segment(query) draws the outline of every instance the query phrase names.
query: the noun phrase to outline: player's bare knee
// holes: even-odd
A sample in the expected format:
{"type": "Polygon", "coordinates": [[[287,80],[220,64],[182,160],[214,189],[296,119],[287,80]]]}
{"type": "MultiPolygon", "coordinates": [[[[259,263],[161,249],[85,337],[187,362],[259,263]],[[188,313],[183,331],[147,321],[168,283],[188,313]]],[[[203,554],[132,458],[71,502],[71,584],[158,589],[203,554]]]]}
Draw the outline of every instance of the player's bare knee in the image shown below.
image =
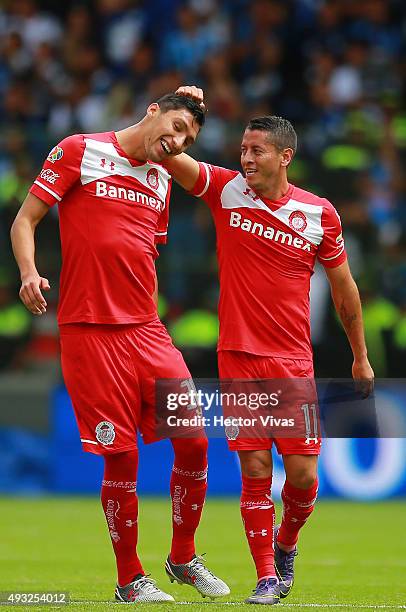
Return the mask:
{"type": "Polygon", "coordinates": [[[239,455],[241,466],[242,474],[247,477],[252,478],[268,478],[272,476],[272,457],[270,452],[261,450],[262,451],[239,451],[239,455]]]}
{"type": "Polygon", "coordinates": [[[290,483],[294,486],[300,489],[308,489],[312,487],[315,483],[317,478],[317,472],[315,473],[313,469],[309,469],[308,467],[303,467],[302,469],[298,469],[291,473],[287,474],[287,478],[290,483]]]}
{"type": "Polygon", "coordinates": [[[314,485],[317,479],[317,473],[318,457],[311,455],[284,455],[283,458],[286,476],[286,477],[290,484],[300,489],[309,489],[314,485]]]}

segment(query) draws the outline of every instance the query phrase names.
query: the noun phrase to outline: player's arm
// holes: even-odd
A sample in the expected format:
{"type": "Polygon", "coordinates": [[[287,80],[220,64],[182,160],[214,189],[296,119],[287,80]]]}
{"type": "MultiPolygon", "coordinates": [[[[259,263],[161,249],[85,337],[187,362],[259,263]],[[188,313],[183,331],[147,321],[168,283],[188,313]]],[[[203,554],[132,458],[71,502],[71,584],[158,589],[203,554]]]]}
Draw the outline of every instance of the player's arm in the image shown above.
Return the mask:
{"type": "Polygon", "coordinates": [[[35,265],[35,243],[34,239],[36,227],[48,211],[50,207],[32,193],[29,193],[22,205],[11,228],[11,238],[13,250],[20,272],[21,280],[20,298],[29,311],[36,315],[40,315],[46,312],[46,302],[42,294],[41,290],[49,290],[50,286],[48,280],[40,276],[35,265]]]}
{"type": "Polygon", "coordinates": [[[344,261],[345,262],[336,267],[324,267],[331,287],[331,292],[334,304],[347,336],[352,350],[354,358],[352,369],[352,375],[355,380],[361,380],[367,382],[364,389],[366,394],[369,394],[373,388],[374,373],[368,360],[364,332],[361,303],[358,288],[351,274],[348,262],[344,261]]]}
{"type": "Polygon", "coordinates": [[[199,177],[200,170],[198,162],[188,155],[184,153],[182,153],[171,158],[167,158],[164,164],[166,168],[176,182],[187,191],[191,191],[195,186],[199,177]]]}
{"type": "Polygon", "coordinates": [[[46,302],[41,291],[50,289],[48,280],[40,276],[35,266],[35,243],[34,239],[36,227],[51,207],[62,201],[64,196],[80,177],[81,162],[85,146],[83,135],[79,134],[66,137],[53,148],[45,160],[41,170],[30,189],[28,194],[16,217],[11,230],[11,239],[16,260],[20,270],[22,285],[20,291],[20,297],[26,307],[34,314],[40,315],[46,312],[46,302]]]}

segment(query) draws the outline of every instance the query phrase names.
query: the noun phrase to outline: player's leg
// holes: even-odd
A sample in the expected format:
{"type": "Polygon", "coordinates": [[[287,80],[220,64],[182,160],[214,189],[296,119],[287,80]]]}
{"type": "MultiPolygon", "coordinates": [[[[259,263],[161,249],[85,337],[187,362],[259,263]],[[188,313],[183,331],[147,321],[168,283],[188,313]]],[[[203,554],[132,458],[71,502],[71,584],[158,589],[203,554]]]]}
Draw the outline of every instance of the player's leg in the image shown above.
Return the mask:
{"type": "Polygon", "coordinates": [[[242,489],[240,505],[242,519],[244,526],[248,544],[256,567],[258,580],[275,576],[273,548],[273,531],[275,515],[274,505],[271,498],[272,470],[272,456],[270,450],[247,450],[238,452],[241,465],[242,479],[242,489]]]}
{"type": "MultiPolygon", "coordinates": [[[[170,488],[172,503],[172,517],[173,533],[170,557],[174,564],[184,564],[190,562],[195,554],[194,536],[200,521],[207,488],[207,454],[208,444],[204,429],[196,429],[195,434],[189,434],[186,428],[169,432],[181,437],[173,437],[171,441],[174,452],[174,462],[171,475],[170,488]]],[[[180,352],[174,347],[170,338],[161,322],[157,321],[139,328],[139,333],[142,337],[142,346],[148,348],[145,372],[142,383],[142,396],[143,404],[141,430],[144,442],[149,443],[155,441],[160,432],[156,432],[156,379],[173,379],[175,387],[184,392],[181,381],[191,381],[191,376],[180,352]]],[[[187,416],[192,417],[195,412],[189,411],[187,416]]]]}
{"type": "Polygon", "coordinates": [[[101,499],[116,559],[118,578],[115,597],[121,601],[173,601],[172,597],[159,590],[150,579],[143,576],[143,570],[137,554],[137,524],[138,504],[136,489],[138,454],[136,441],[137,421],[140,401],[134,368],[129,358],[125,332],[112,330],[118,326],[69,326],[61,330],[62,366],[66,385],[74,406],[84,450],[104,455],[105,469],[101,493],[101,499]]]}
{"type": "Polygon", "coordinates": [[[205,500],[207,488],[207,451],[208,445],[206,436],[196,438],[175,438],[171,439],[174,451],[174,462],[171,475],[170,488],[172,503],[172,518],[173,532],[170,559],[175,564],[184,564],[190,562],[195,555],[195,534],[199,524],[205,500]]]}
{"type": "Polygon", "coordinates": [[[278,539],[279,547],[286,552],[290,552],[295,548],[299,535],[300,530],[313,512],[315,503],[317,497],[318,483],[317,473],[318,455],[308,455],[283,455],[286,478],[282,491],[283,510],[283,517],[278,535],[278,539]]]}
{"type": "Polygon", "coordinates": [[[104,456],[104,473],[101,491],[101,500],[117,562],[118,586],[124,586],[128,584],[135,578],[145,574],[137,553],[138,527],[138,500],[136,491],[138,462],[138,450],[127,451],[127,452],[112,454],[104,456]]]}
{"type": "Polygon", "coordinates": [[[313,449],[307,448],[308,454],[284,454],[290,452],[289,446],[295,445],[297,453],[301,452],[298,445],[306,443],[303,441],[286,439],[276,441],[279,451],[283,456],[286,478],[282,491],[283,512],[281,525],[275,526],[275,565],[280,582],[280,592],[281,598],[286,597],[292,589],[294,581],[294,561],[297,554],[297,543],[300,530],[313,512],[317,495],[318,485],[317,472],[318,454],[320,450],[319,441],[312,441],[313,449]]]}
{"type": "Polygon", "coordinates": [[[105,467],[101,493],[101,499],[116,559],[118,578],[115,594],[116,600],[128,603],[132,601],[141,602],[172,602],[173,598],[156,587],[155,583],[146,576],[137,553],[138,529],[138,500],[136,491],[138,460],[138,450],[128,451],[128,452],[104,455],[105,467]]]}
{"type": "Polygon", "coordinates": [[[278,581],[276,575],[274,564],[273,533],[275,518],[274,504],[271,498],[272,472],[272,456],[270,450],[238,450],[241,465],[242,479],[242,489],[240,505],[242,519],[247,539],[256,568],[258,581],[254,594],[245,601],[249,603],[278,603],[279,599],[278,581]]]}
{"type": "MultiPolygon", "coordinates": [[[[174,451],[174,461],[171,477],[170,488],[172,503],[172,519],[173,531],[171,551],[164,566],[170,579],[193,586],[204,596],[217,597],[229,594],[229,588],[224,582],[212,574],[205,566],[202,559],[195,555],[194,537],[200,520],[207,490],[207,451],[208,443],[203,428],[180,432],[183,437],[175,437],[171,439],[174,451]]],[[[141,430],[145,443],[156,441],[156,379],[174,379],[180,381],[191,381],[191,376],[181,354],[174,346],[163,324],[158,320],[139,327],[138,334],[138,348],[142,347],[142,355],[144,363],[144,375],[142,385],[143,408],[141,430]]],[[[194,416],[191,411],[188,416],[194,416]]]]}
{"type": "MultiPolygon", "coordinates": [[[[304,431],[297,432],[297,438],[276,438],[274,442],[279,453],[283,458],[286,476],[282,492],[283,516],[281,525],[275,528],[275,565],[280,582],[280,596],[284,599],[289,593],[294,583],[294,561],[297,554],[296,544],[298,539],[299,531],[313,511],[317,493],[317,458],[320,452],[321,440],[317,436],[318,429],[313,428],[309,432],[307,424],[304,431]]],[[[268,376],[277,379],[288,379],[284,385],[285,411],[299,423],[303,416],[302,409],[305,404],[317,404],[317,393],[314,381],[313,363],[309,360],[304,360],[269,358],[268,363],[269,371],[268,376]]]]}
{"type": "MultiPolygon", "coordinates": [[[[271,439],[253,437],[254,432],[248,432],[249,437],[244,437],[244,431],[237,428],[237,432],[233,432],[233,437],[227,439],[230,450],[238,451],[242,475],[242,488],[240,504],[240,509],[248,544],[256,567],[258,581],[253,593],[245,602],[256,604],[277,604],[279,600],[279,587],[274,565],[273,536],[273,531],[275,516],[274,506],[271,496],[272,474],[273,465],[271,451],[272,443],[271,439]]],[[[263,378],[262,367],[263,358],[238,351],[219,351],[218,356],[219,373],[222,380],[239,379],[256,379],[263,378]]],[[[228,416],[234,416],[231,412],[228,416]]]]}
{"type": "Polygon", "coordinates": [[[171,581],[175,581],[193,586],[204,596],[213,598],[228,595],[230,591],[227,585],[220,579],[212,574],[205,565],[202,558],[195,554],[195,534],[199,524],[205,500],[207,485],[207,440],[205,435],[194,438],[175,438],[171,439],[174,450],[174,463],[172,471],[170,486],[172,502],[172,521],[173,531],[171,551],[165,565],[166,571],[171,581]]]}

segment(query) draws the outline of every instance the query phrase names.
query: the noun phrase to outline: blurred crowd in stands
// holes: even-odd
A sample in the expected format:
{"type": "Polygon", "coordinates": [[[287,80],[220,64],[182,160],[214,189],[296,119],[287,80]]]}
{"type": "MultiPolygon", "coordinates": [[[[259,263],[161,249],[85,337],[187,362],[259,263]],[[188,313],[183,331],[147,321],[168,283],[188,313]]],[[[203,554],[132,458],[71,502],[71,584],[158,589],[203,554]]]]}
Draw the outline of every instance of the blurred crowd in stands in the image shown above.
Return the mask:
{"type": "MultiPolygon", "coordinates": [[[[329,198],[341,214],[351,267],[361,290],[370,357],[377,376],[406,376],[406,174],[402,171],[406,161],[406,5],[403,0],[156,0],[101,0],[57,3],[33,0],[1,0],[0,13],[0,368],[36,367],[56,358],[58,347],[55,317],[60,262],[57,209],[52,209],[38,229],[37,265],[41,275],[48,277],[53,288],[48,297],[50,313],[34,320],[18,301],[19,277],[11,255],[8,232],[15,214],[49,150],[65,135],[119,129],[138,121],[151,101],[185,83],[204,87],[208,109],[207,122],[191,154],[200,159],[232,168],[239,168],[239,144],[245,124],[253,115],[278,114],[291,120],[299,135],[299,151],[290,170],[291,182],[329,198]]],[[[160,310],[178,345],[184,349],[193,372],[198,375],[216,374],[213,352],[217,335],[216,305],[218,296],[213,225],[205,206],[174,187],[168,243],[159,256],[160,310]]],[[[317,269],[312,288],[312,319],[317,373],[321,376],[350,376],[350,353],[333,311],[323,273],[317,269]]]]}

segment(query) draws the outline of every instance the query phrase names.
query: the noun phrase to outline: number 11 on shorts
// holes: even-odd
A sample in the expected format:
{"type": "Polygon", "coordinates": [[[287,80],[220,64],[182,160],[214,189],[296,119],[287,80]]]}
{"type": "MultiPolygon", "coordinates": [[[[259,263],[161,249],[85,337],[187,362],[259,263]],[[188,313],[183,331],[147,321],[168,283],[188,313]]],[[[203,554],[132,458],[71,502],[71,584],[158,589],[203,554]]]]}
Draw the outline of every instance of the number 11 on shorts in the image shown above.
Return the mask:
{"type": "Polygon", "coordinates": [[[318,426],[316,408],[316,404],[310,404],[306,403],[300,407],[304,414],[306,444],[310,444],[312,441],[318,444],[318,426]]]}

